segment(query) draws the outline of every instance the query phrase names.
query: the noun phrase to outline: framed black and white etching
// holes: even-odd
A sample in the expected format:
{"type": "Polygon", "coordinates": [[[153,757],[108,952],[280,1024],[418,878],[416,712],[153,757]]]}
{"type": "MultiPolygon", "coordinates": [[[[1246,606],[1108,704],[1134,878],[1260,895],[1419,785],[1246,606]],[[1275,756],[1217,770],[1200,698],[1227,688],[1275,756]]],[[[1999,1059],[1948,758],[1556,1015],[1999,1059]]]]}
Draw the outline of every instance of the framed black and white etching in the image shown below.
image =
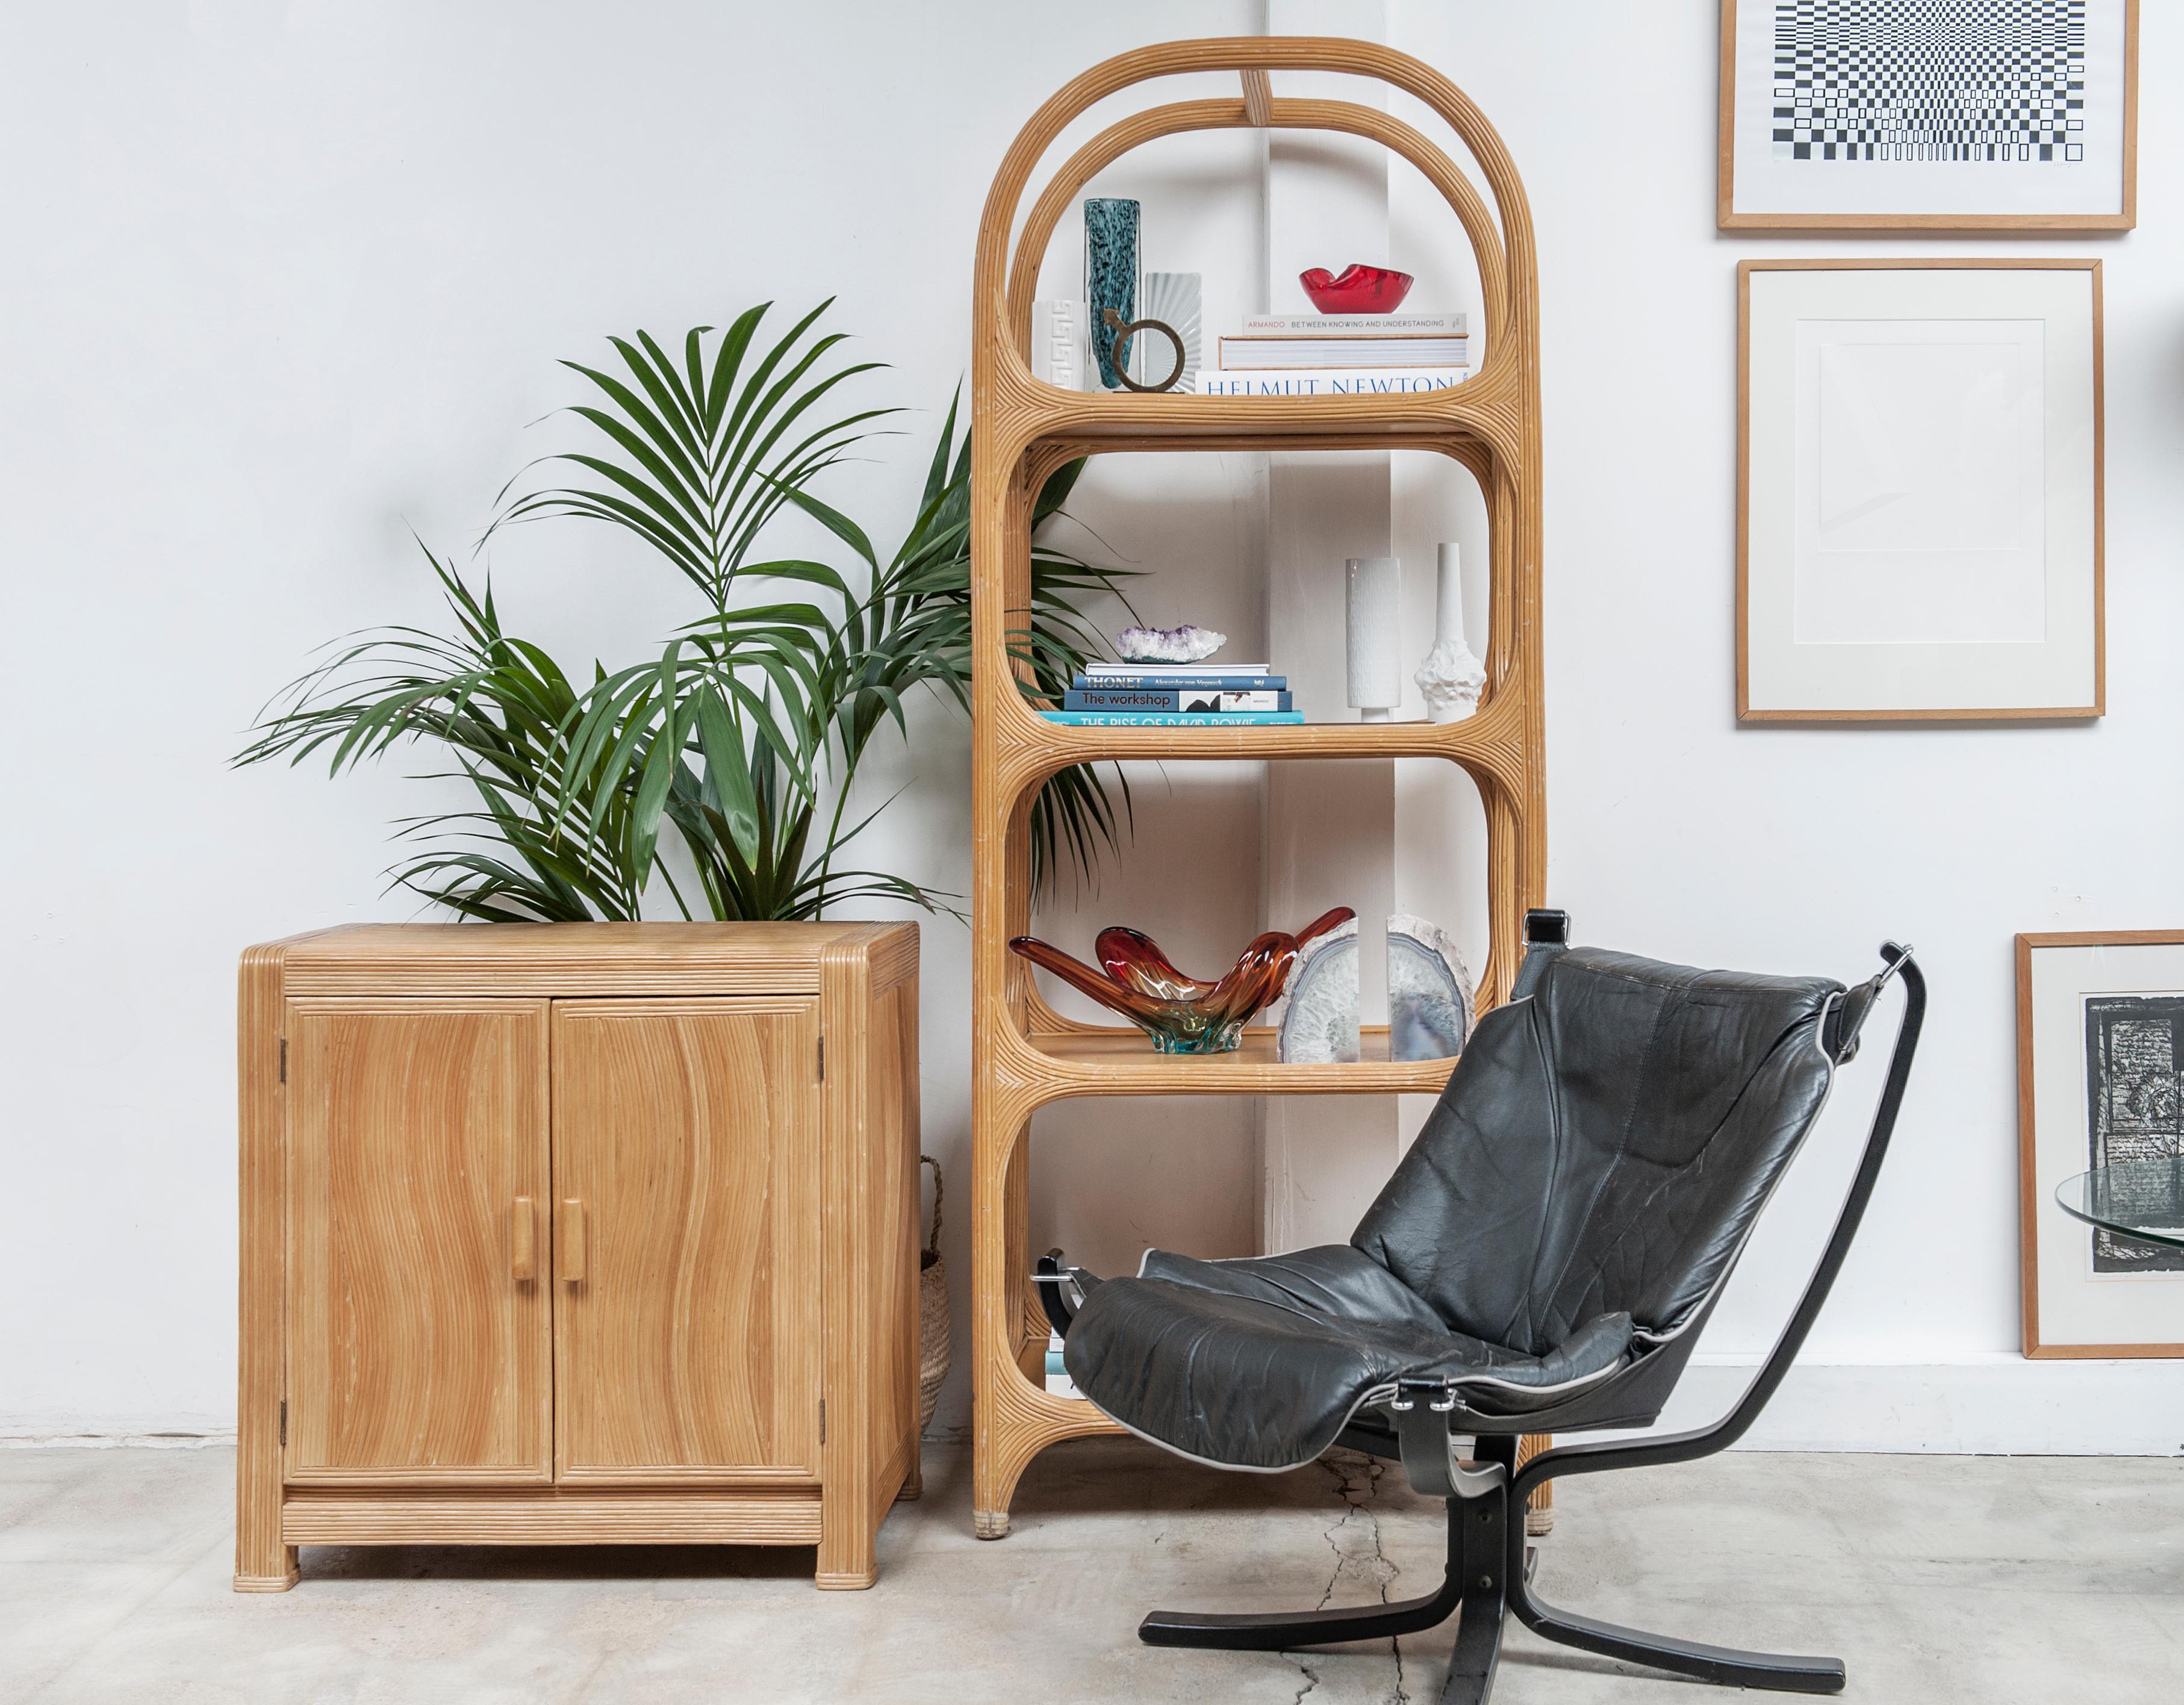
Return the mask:
{"type": "Polygon", "coordinates": [[[2098,717],[2103,710],[2101,268],[2093,259],[1751,260],[1740,265],[1737,715],[1741,722],[2062,720],[2098,717]]]}
{"type": "Polygon", "coordinates": [[[2086,1172],[2146,1162],[2184,1163],[2184,932],[2026,933],[2016,937],[2024,1351],[2030,1357],[2184,1357],[2184,1250],[2127,1237],[2070,1216],[2056,1202],[2057,1190],[2086,1172]]]}
{"type": "Polygon", "coordinates": [[[2054,232],[2131,229],[2135,224],[2138,0],[1722,0],[1717,220],[1723,230],[1870,231],[1920,228],[2054,232]]]}

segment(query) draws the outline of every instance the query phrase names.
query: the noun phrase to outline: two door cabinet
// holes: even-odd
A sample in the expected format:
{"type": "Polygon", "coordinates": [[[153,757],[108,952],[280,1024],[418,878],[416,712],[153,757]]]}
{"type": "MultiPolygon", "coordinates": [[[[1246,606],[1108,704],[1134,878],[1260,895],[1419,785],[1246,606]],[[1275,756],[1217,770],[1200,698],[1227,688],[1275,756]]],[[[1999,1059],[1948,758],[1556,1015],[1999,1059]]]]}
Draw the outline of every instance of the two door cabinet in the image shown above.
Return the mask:
{"type": "Polygon", "coordinates": [[[710,1542],[816,1545],[820,1587],[871,1585],[877,1527],[894,1499],[917,1493],[917,928],[909,924],[453,925],[351,927],[248,950],[241,967],[241,1365],[236,1587],[276,1591],[295,1584],[301,1544],[710,1542]]]}

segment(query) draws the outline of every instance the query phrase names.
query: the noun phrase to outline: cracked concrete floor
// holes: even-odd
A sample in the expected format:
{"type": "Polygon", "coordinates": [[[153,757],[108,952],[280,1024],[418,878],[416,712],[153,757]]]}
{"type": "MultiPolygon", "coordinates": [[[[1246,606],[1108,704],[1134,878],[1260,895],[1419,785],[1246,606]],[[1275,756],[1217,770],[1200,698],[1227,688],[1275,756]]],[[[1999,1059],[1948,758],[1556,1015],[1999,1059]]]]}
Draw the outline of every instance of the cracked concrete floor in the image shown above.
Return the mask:
{"type": "MultiPolygon", "coordinates": [[[[1440,1571],[1440,1513],[1364,1458],[1333,1459],[1287,1477],[1223,1475],[1126,1440],[1093,1440],[1050,1451],[1026,1475],[1006,1541],[970,1537],[967,1451],[929,1446],[925,1501],[897,1507],[881,1534],[881,1583],[869,1593],[815,1593],[808,1549],[307,1549],[301,1586],[281,1596],[230,1593],[231,1450],[0,1450],[0,1702],[174,1705],[577,1705],[749,1702],[1384,1702],[1437,1698],[1453,1625],[1408,1640],[1297,1654],[1188,1652],[1140,1646],[1133,1630],[1149,1607],[1249,1609],[1363,1602],[1424,1591],[1440,1571]]],[[[1544,1544],[1536,1585],[1559,1604],[1699,1639],[1840,1654],[1850,1667],[1850,1699],[1923,1705],[2048,1702],[2175,1705],[2184,1675],[2184,1462],[1729,1454],[1699,1463],[1563,1485],[1557,1530],[1544,1544]]],[[[1682,1704],[1728,1695],[1618,1668],[1511,1630],[1496,1705],[1682,1704]]]]}

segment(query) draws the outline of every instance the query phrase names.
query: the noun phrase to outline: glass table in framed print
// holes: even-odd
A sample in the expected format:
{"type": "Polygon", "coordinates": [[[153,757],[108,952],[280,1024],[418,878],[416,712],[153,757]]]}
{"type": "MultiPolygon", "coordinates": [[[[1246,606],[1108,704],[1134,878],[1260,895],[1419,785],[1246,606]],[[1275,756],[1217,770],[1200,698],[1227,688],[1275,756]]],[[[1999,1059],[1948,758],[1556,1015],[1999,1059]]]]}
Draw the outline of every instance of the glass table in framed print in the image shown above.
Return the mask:
{"type": "MultiPolygon", "coordinates": [[[[2124,1162],[2078,1174],[2059,1185],[2055,1199],[2065,1212],[2106,1234],[2109,1260],[2125,1262],[2157,1260],[2168,1251],[2184,1251],[2184,1156],[2172,1159],[2124,1162]],[[2136,1251],[2126,1246],[2134,1244],[2143,1246],[2136,1251]]],[[[2162,1264],[2184,1268],[2184,1259],[2162,1264]]]]}
{"type": "Polygon", "coordinates": [[[2036,1357],[2184,1357],[2184,930],[2019,935],[2017,941],[2025,1352],[2036,1357]]]}

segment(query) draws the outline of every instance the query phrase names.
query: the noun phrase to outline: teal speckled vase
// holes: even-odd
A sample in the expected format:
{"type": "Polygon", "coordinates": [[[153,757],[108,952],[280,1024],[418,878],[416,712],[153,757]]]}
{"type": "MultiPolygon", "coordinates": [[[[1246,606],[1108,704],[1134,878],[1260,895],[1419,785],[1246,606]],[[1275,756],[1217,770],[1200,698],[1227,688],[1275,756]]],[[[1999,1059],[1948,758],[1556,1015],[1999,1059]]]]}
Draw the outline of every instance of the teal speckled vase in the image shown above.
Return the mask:
{"type": "MultiPolygon", "coordinates": [[[[1113,361],[1115,335],[1105,315],[1112,309],[1125,324],[1137,320],[1141,262],[1139,249],[1140,203],[1134,199],[1087,198],[1083,208],[1085,242],[1085,293],[1090,341],[1101,387],[1112,390],[1123,387],[1113,361]]],[[[1131,348],[1128,341],[1123,347],[1126,361],[1131,348]]]]}

